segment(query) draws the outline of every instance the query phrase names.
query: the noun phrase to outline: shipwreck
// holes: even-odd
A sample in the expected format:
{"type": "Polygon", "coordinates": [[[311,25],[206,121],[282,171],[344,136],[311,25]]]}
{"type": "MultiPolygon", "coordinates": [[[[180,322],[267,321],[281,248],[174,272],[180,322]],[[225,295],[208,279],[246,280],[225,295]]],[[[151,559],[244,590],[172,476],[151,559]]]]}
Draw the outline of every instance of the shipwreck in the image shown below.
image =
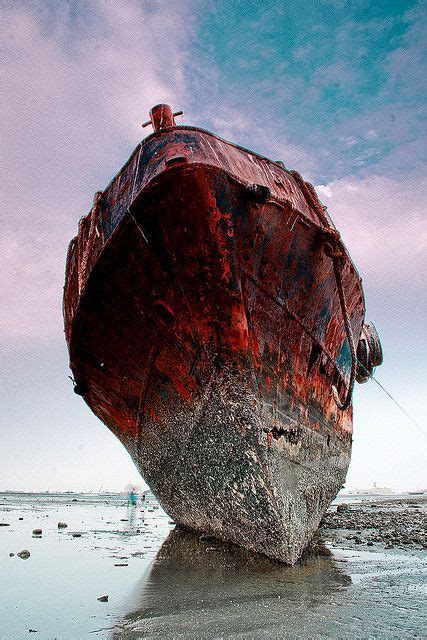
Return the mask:
{"type": "Polygon", "coordinates": [[[298,559],[346,477],[352,446],[352,396],[354,381],[365,382],[382,360],[381,345],[374,325],[365,323],[364,296],[360,277],[338,233],[314,189],[299,173],[199,128],[178,125],[169,105],[156,105],[149,114],[154,131],[139,144],[127,162],[104,190],[96,193],[90,213],[79,221],[78,234],[69,245],[64,293],[64,320],[75,390],[124,445],[150,488],[176,523],[291,564],[298,559]]]}

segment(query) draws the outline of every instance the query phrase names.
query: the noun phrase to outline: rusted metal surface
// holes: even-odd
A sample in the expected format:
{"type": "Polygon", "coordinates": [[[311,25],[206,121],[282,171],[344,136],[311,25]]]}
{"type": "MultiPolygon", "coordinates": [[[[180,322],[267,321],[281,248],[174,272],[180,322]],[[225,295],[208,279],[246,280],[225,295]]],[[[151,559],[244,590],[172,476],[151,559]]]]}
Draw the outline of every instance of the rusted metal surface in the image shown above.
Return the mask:
{"type": "MultiPolygon", "coordinates": [[[[322,514],[344,482],[350,457],[352,433],[352,407],[340,412],[333,399],[332,386],[345,396],[351,361],[331,257],[325,252],[324,225],[328,219],[312,189],[282,166],[224,141],[209,133],[189,127],[174,127],[154,133],[142,143],[102,194],[97,194],[92,212],[80,222],[78,237],[70,243],[64,299],[65,328],[74,378],[86,402],[126,446],[149,485],[172,517],[179,523],[293,564],[319,524],[322,514]]],[[[352,331],[357,345],[364,321],[364,300],[360,279],[348,255],[343,248],[341,275],[352,331]]]]}
{"type": "Polygon", "coordinates": [[[141,125],[143,128],[148,126],[151,124],[155,132],[170,128],[176,126],[175,117],[183,115],[183,111],[179,111],[173,114],[171,107],[166,104],[160,104],[153,107],[150,111],[150,120],[141,125]]]}

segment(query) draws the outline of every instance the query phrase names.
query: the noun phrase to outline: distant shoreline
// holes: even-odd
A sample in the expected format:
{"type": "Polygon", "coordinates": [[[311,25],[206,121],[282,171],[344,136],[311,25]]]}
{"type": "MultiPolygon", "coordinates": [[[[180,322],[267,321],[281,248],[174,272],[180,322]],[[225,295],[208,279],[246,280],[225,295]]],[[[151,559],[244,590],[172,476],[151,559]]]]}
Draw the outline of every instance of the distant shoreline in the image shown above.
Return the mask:
{"type": "MultiPolygon", "coordinates": [[[[79,495],[102,496],[116,496],[127,495],[129,491],[104,491],[100,492],[94,491],[62,490],[45,490],[41,491],[33,490],[24,490],[0,489],[0,495],[8,494],[30,495],[79,495]]],[[[388,498],[392,499],[404,496],[418,496],[427,495],[427,490],[408,490],[408,491],[385,493],[380,492],[376,493],[370,492],[352,492],[338,493],[335,499],[367,498],[388,498]]],[[[150,489],[143,489],[137,493],[151,493],[150,489]]]]}

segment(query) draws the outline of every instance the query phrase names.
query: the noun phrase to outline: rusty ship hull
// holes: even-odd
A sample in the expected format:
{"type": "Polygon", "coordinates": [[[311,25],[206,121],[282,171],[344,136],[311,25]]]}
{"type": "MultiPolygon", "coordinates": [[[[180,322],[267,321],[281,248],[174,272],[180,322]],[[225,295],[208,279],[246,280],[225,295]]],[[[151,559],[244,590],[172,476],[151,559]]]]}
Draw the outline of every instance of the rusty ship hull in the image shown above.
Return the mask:
{"type": "MultiPolygon", "coordinates": [[[[352,437],[352,406],[340,411],[331,391],[334,385],[341,395],[347,391],[351,360],[331,256],[325,251],[319,203],[307,182],[278,164],[197,128],[170,126],[146,138],[105,190],[96,194],[92,211],[80,221],[78,236],[69,244],[64,297],[65,326],[75,387],[92,410],[122,442],[148,484],[174,522],[293,565],[309,541],[328,505],[344,483],[350,458],[352,437]]],[[[355,341],[361,336],[365,310],[360,278],[345,250],[342,259],[342,282],[355,341]]]]}

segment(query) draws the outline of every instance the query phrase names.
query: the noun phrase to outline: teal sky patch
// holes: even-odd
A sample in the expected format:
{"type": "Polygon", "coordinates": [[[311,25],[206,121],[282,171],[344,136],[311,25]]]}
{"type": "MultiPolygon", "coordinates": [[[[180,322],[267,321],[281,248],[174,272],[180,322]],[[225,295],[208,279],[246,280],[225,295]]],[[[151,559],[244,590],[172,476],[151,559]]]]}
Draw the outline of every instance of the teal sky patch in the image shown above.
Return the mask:
{"type": "MultiPolygon", "coordinates": [[[[226,119],[228,132],[238,109],[243,113],[250,129],[261,125],[277,140],[283,140],[284,160],[292,165],[292,153],[286,157],[286,148],[299,147],[314,155],[317,161],[312,169],[313,177],[319,181],[339,178],[350,173],[361,174],[379,165],[387,164],[391,174],[402,167],[402,157],[395,164],[392,157],[397,147],[413,141],[419,137],[424,87],[419,71],[423,55],[422,6],[410,1],[380,3],[368,1],[307,3],[303,8],[299,2],[274,3],[212,0],[201,13],[198,37],[198,56],[211,83],[209,96],[202,98],[214,111],[225,114],[228,106],[233,115],[226,119]]],[[[237,120],[235,133],[244,145],[252,134],[237,120]]],[[[195,85],[195,102],[201,102],[195,85]]],[[[413,170],[413,149],[410,165],[413,170]]]]}

